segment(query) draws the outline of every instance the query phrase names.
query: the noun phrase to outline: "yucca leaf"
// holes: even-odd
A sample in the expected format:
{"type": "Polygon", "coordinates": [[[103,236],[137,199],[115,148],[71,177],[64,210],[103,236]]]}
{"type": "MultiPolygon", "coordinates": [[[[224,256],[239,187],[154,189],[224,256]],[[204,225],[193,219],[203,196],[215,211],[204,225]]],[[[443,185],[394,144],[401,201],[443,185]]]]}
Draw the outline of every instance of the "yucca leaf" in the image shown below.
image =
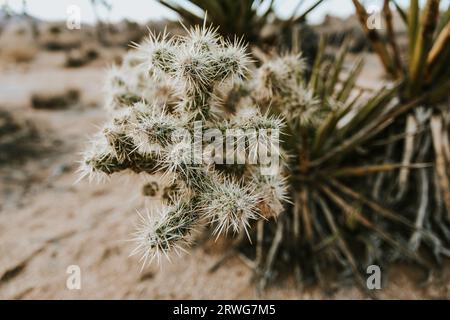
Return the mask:
{"type": "Polygon", "coordinates": [[[338,244],[342,252],[346,257],[353,271],[358,277],[358,281],[364,288],[364,280],[360,275],[357,265],[356,261],[347,244],[344,239],[344,237],[340,236],[341,232],[338,228],[334,218],[334,216],[326,203],[322,198],[315,194],[315,198],[321,208],[323,213],[325,216],[326,220],[329,225],[331,230],[338,238],[338,244]]]}
{"type": "Polygon", "coordinates": [[[407,26],[408,24],[408,17],[404,9],[399,5],[397,1],[393,0],[391,0],[403,21],[407,26]]]}
{"type": "Polygon", "coordinates": [[[445,11],[442,15],[439,21],[437,29],[437,32],[441,32],[443,28],[447,25],[450,20],[450,3],[445,11]]]}
{"type": "Polygon", "coordinates": [[[387,31],[387,39],[392,51],[393,56],[394,70],[396,79],[400,78],[402,74],[402,69],[403,69],[401,60],[400,53],[396,39],[395,34],[393,23],[392,13],[390,7],[390,0],[384,0],[383,10],[386,23],[387,31]]]}
{"type": "MultiPolygon", "coordinates": [[[[391,12],[388,1],[384,0],[384,14],[387,26],[388,43],[393,53],[392,60],[393,68],[385,70],[389,75],[405,82],[399,92],[399,98],[404,101],[411,101],[425,93],[433,92],[433,96],[429,95],[429,103],[435,104],[446,97],[445,91],[448,87],[447,82],[449,72],[448,63],[450,59],[450,5],[439,18],[439,0],[427,0],[422,10],[418,0],[410,0],[410,4],[407,17],[408,47],[407,67],[403,68],[391,19],[391,12]]],[[[367,27],[364,18],[364,9],[358,0],[354,0],[355,6],[359,16],[361,24],[371,42],[371,35],[366,31],[367,27]]],[[[375,50],[380,59],[384,61],[384,55],[380,50],[375,50]]],[[[397,2],[393,1],[397,8],[402,14],[397,2]]]]}
{"type": "Polygon", "coordinates": [[[356,167],[347,167],[336,169],[331,172],[327,172],[325,171],[327,175],[334,177],[353,176],[362,176],[375,173],[392,171],[404,168],[410,169],[414,169],[430,167],[432,165],[428,163],[419,163],[406,165],[399,163],[393,163],[395,164],[388,163],[383,164],[362,166],[356,167]]]}
{"type": "Polygon", "coordinates": [[[186,20],[191,24],[201,24],[202,18],[190,11],[168,0],[157,0],[159,3],[172,10],[178,14],[186,20]]]}
{"type": "MultiPolygon", "coordinates": [[[[358,131],[349,136],[331,149],[325,154],[316,159],[315,159],[310,162],[310,166],[318,166],[339,155],[345,154],[352,150],[357,146],[371,138],[382,130],[391,123],[398,116],[407,112],[421,103],[429,97],[429,92],[405,104],[396,105],[387,112],[380,114],[378,117],[374,118],[358,131]]],[[[390,90],[394,92],[399,89],[399,84],[390,90]]]]}
{"type": "Polygon", "coordinates": [[[320,5],[325,0],[317,0],[313,5],[306,10],[305,11],[303,14],[298,17],[294,19],[294,22],[301,22],[305,20],[308,14],[320,5]]]}
{"type": "Polygon", "coordinates": [[[340,120],[346,116],[350,111],[352,111],[358,100],[360,99],[364,92],[361,90],[353,99],[341,108],[332,112],[323,122],[319,127],[315,136],[314,135],[313,150],[312,156],[314,157],[327,151],[323,148],[331,145],[335,142],[337,126],[340,120]]]}
{"type": "Polygon", "coordinates": [[[400,223],[412,229],[417,230],[417,229],[413,223],[399,214],[385,208],[376,202],[369,199],[360,192],[354,190],[334,178],[330,180],[331,185],[342,192],[344,194],[366,205],[372,209],[376,213],[386,218],[400,223]]]}
{"type": "Polygon", "coordinates": [[[437,61],[441,56],[445,61],[445,63],[448,63],[448,58],[450,58],[448,53],[448,49],[450,45],[450,20],[441,31],[439,34],[430,51],[427,58],[427,65],[430,70],[435,66],[437,61]]]}
{"type": "Polygon", "coordinates": [[[337,113],[338,112],[332,112],[323,122],[319,127],[315,136],[314,139],[312,150],[312,155],[315,156],[319,151],[322,147],[327,139],[330,138],[330,134],[332,133],[336,126],[336,125],[340,119],[340,118],[337,113]]]}
{"type": "Polygon", "coordinates": [[[377,134],[384,129],[390,124],[392,123],[392,119],[388,119],[383,122],[378,123],[378,120],[376,125],[371,125],[359,131],[354,134],[343,140],[318,158],[311,161],[309,165],[313,167],[321,165],[328,161],[337,157],[343,156],[354,150],[359,146],[365,141],[377,134]]]}
{"type": "Polygon", "coordinates": [[[328,96],[332,96],[336,85],[339,79],[346,56],[348,52],[349,44],[349,39],[345,39],[337,56],[337,58],[333,65],[332,73],[331,76],[327,82],[326,95],[328,96]]]}
{"type": "Polygon", "coordinates": [[[342,209],[347,218],[350,214],[355,217],[357,221],[367,228],[374,231],[384,240],[389,243],[394,247],[400,250],[404,254],[409,257],[420,263],[424,266],[430,267],[430,263],[421,258],[414,252],[397,241],[396,241],[389,235],[384,231],[379,228],[379,227],[363,216],[361,210],[360,210],[354,206],[349,204],[342,198],[330,189],[330,188],[323,186],[322,189],[335,204],[342,209]]]}
{"type": "MultiPolygon", "coordinates": [[[[357,103],[364,93],[364,90],[361,89],[357,94],[355,94],[354,98],[348,102],[347,103],[343,109],[339,112],[339,117],[341,118],[346,115],[349,111],[353,110],[353,108],[357,103]]],[[[345,100],[347,100],[346,98],[345,100]]]]}
{"type": "Polygon", "coordinates": [[[419,0],[411,0],[408,15],[408,38],[409,50],[409,54],[410,58],[414,54],[416,41],[417,41],[417,37],[419,25],[419,11],[420,9],[419,4],[419,0]]]}
{"type": "Polygon", "coordinates": [[[345,117],[354,107],[359,99],[360,99],[364,92],[361,90],[355,97],[342,108],[334,111],[327,117],[319,127],[315,136],[314,137],[312,156],[313,158],[326,151],[324,147],[331,145],[335,142],[336,135],[337,125],[341,119],[345,117]]]}
{"type": "Polygon", "coordinates": [[[354,88],[357,79],[361,72],[364,65],[364,61],[362,57],[355,62],[353,69],[350,72],[347,78],[343,83],[341,90],[338,93],[335,100],[343,102],[347,101],[347,100],[351,93],[354,88]]]}
{"type": "Polygon", "coordinates": [[[393,98],[397,93],[391,89],[382,88],[377,94],[373,97],[363,106],[358,109],[355,114],[343,128],[341,129],[340,133],[343,137],[349,132],[353,130],[357,130],[358,128],[363,127],[367,119],[372,119],[383,112],[385,104],[393,98]]]}
{"type": "Polygon", "coordinates": [[[314,92],[316,92],[320,73],[320,70],[324,53],[325,47],[325,42],[326,42],[324,37],[321,37],[320,39],[318,51],[312,68],[312,73],[308,85],[310,89],[314,92]]]}
{"type": "Polygon", "coordinates": [[[437,24],[437,20],[439,16],[439,0],[428,0],[421,18],[419,30],[417,32],[417,42],[414,49],[414,53],[411,58],[410,65],[410,89],[409,94],[411,95],[418,90],[420,90],[425,73],[428,54],[433,42],[433,37],[437,24]]]}

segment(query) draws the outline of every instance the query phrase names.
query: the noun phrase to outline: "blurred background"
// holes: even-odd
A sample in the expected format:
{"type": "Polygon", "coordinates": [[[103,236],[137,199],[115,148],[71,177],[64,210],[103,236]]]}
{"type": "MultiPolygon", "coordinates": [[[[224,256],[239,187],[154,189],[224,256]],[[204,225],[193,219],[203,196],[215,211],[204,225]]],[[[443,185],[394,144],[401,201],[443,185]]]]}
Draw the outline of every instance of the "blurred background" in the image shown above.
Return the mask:
{"type": "MultiPolygon", "coordinates": [[[[345,36],[352,35],[351,57],[347,63],[351,65],[357,56],[364,55],[366,59],[360,86],[377,89],[384,74],[377,58],[371,51],[356,17],[351,0],[294,0],[268,1],[255,1],[254,10],[243,23],[233,23],[235,15],[205,10],[188,1],[120,0],[8,0],[0,2],[0,299],[35,298],[65,299],[92,298],[108,299],[131,298],[154,299],[188,298],[201,299],[212,298],[237,299],[258,297],[284,299],[330,298],[314,286],[300,290],[289,280],[258,295],[252,283],[252,274],[243,259],[237,257],[227,260],[225,268],[211,269],[230,245],[224,241],[199,240],[191,254],[173,258],[172,262],[164,262],[161,267],[153,265],[141,272],[137,257],[128,258],[133,246],[125,240],[130,237],[137,210],[142,210],[155,199],[143,196],[140,181],[148,181],[148,176],[114,177],[106,184],[89,184],[86,180],[76,183],[78,162],[89,138],[108,117],[104,108],[103,81],[109,66],[120,63],[131,42],[140,42],[148,33],[147,28],[159,32],[167,28],[174,34],[183,32],[178,20],[188,24],[202,21],[204,10],[224,35],[242,34],[256,56],[268,54],[275,49],[287,51],[298,45],[310,61],[317,50],[320,35],[327,35],[331,53],[338,50],[345,36]],[[81,290],[66,289],[67,269],[71,264],[81,268],[82,284],[81,290]]],[[[449,298],[449,286],[418,287],[418,275],[406,266],[398,265],[388,274],[389,286],[380,293],[383,298],[449,298]]],[[[354,287],[343,287],[333,294],[333,298],[364,298],[354,287]]],[[[365,1],[368,7],[381,8],[383,1],[365,1]]],[[[400,40],[405,35],[400,23],[396,22],[400,40]]],[[[401,5],[407,1],[397,1],[401,5]]]]}

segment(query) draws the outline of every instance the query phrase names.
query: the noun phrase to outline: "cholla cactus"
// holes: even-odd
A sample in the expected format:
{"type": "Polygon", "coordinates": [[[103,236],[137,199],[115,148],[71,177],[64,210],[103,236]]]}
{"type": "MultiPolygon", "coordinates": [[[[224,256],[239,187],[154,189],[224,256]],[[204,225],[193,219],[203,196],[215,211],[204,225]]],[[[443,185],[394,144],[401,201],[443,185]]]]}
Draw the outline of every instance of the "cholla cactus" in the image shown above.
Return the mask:
{"type": "MultiPolygon", "coordinates": [[[[232,147],[243,141],[243,150],[224,150],[221,155],[216,153],[223,149],[218,144],[213,157],[232,155],[245,161],[241,164],[203,161],[203,153],[196,153],[196,137],[211,129],[224,135],[227,130],[275,130],[282,129],[283,122],[279,117],[263,114],[253,105],[245,105],[244,111],[233,115],[226,112],[219,97],[224,95],[248,75],[251,62],[244,45],[239,40],[227,41],[218,36],[214,28],[197,27],[189,30],[186,37],[169,38],[167,34],[157,36],[152,35],[125,58],[122,66],[113,68],[108,75],[107,90],[107,107],[112,113],[112,119],[94,139],[92,146],[85,154],[81,169],[84,175],[95,176],[108,175],[125,170],[152,174],[161,172],[170,185],[183,185],[169,200],[168,207],[162,210],[154,217],[150,214],[144,217],[134,239],[139,243],[134,253],[141,253],[145,264],[162,254],[167,255],[171,250],[185,247],[189,242],[190,234],[203,223],[212,223],[217,236],[231,232],[247,232],[253,220],[262,219],[261,204],[265,203],[264,218],[279,215],[283,209],[282,203],[286,200],[286,181],[281,172],[269,179],[256,178],[259,166],[258,160],[251,164],[245,162],[246,153],[252,148],[243,134],[239,134],[232,147]]],[[[271,134],[266,134],[262,144],[267,150],[278,141],[271,141],[271,134]]],[[[271,151],[278,154],[279,148],[271,151]]]]}
{"type": "Polygon", "coordinates": [[[140,222],[132,240],[137,243],[136,248],[132,251],[131,255],[139,254],[143,263],[142,268],[148,263],[152,262],[155,258],[160,262],[161,254],[169,258],[168,253],[172,251],[179,253],[190,242],[192,234],[196,229],[198,221],[198,215],[195,211],[191,211],[190,204],[180,201],[177,205],[164,207],[165,208],[157,210],[156,214],[151,215],[148,211],[146,215],[140,214],[140,222]]]}

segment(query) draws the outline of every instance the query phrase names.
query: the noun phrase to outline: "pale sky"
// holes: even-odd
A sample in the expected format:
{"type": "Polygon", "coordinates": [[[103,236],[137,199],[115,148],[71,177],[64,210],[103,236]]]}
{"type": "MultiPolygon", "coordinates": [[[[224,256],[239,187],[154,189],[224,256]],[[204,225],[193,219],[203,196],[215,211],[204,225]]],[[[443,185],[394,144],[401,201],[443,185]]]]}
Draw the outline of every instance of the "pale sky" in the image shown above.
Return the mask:
{"type": "MultiPolygon", "coordinates": [[[[157,3],[155,0],[108,0],[113,5],[112,10],[108,16],[105,11],[101,13],[103,18],[109,17],[112,22],[119,21],[125,18],[142,23],[152,19],[157,19],[168,18],[177,19],[176,14],[157,3]]],[[[72,5],[77,5],[81,10],[81,15],[82,23],[90,23],[94,22],[94,15],[90,4],[90,0],[27,0],[28,13],[44,20],[64,20],[67,16],[67,8],[72,5]]],[[[312,23],[319,23],[327,13],[338,16],[345,17],[352,13],[354,9],[351,0],[325,0],[327,1],[310,14],[309,19],[312,23]]],[[[283,17],[290,16],[293,9],[300,0],[277,0],[276,12],[283,17]]],[[[21,11],[22,5],[22,0],[0,0],[0,6],[6,2],[15,10],[21,11]]],[[[378,5],[383,1],[377,0],[367,0],[362,1],[368,5],[372,4],[378,5]]],[[[306,0],[302,8],[307,8],[317,0],[306,0]]],[[[408,0],[401,0],[398,2],[404,4],[409,2],[408,0]]],[[[450,0],[444,0],[442,2],[448,4],[450,0]]],[[[185,1],[179,0],[180,4],[185,1]]]]}

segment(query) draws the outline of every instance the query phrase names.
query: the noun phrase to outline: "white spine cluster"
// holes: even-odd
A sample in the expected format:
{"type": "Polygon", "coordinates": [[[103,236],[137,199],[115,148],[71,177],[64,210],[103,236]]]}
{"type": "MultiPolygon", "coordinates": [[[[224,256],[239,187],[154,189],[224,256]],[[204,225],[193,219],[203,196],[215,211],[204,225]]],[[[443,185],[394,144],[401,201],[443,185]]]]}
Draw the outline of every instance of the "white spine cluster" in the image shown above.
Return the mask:
{"type": "Polygon", "coordinates": [[[253,83],[254,91],[253,95],[260,104],[265,104],[269,103],[276,113],[282,115],[287,125],[295,131],[312,128],[313,129],[317,128],[331,111],[342,107],[342,103],[335,100],[325,92],[322,92],[316,88],[312,87],[305,74],[306,64],[301,55],[295,54],[288,54],[266,62],[257,71],[253,83]]]}
{"type": "Polygon", "coordinates": [[[210,182],[205,188],[204,192],[200,195],[200,206],[202,214],[210,220],[215,226],[214,233],[218,235],[230,232],[238,233],[244,230],[248,235],[248,229],[251,220],[255,220],[262,216],[259,213],[258,205],[262,198],[255,190],[256,186],[251,184],[243,185],[234,179],[221,177],[218,177],[210,182]]]}
{"type": "Polygon", "coordinates": [[[140,255],[143,268],[147,263],[151,263],[155,259],[159,262],[162,256],[169,258],[168,253],[174,251],[178,253],[184,249],[189,244],[193,234],[196,230],[198,219],[196,212],[190,210],[190,205],[183,202],[179,202],[173,206],[167,206],[162,209],[152,211],[145,214],[139,214],[140,220],[132,239],[137,245],[130,255],[140,255]]]}

